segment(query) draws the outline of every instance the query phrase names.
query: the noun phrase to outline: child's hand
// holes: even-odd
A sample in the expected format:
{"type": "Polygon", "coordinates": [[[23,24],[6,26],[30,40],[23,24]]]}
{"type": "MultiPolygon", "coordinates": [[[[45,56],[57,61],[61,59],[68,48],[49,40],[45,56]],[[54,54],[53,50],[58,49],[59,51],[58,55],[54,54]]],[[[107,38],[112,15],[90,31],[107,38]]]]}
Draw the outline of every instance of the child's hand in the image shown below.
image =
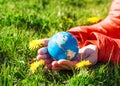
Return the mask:
{"type": "Polygon", "coordinates": [[[63,70],[64,69],[71,70],[72,66],[73,68],[77,62],[76,61],[62,60],[64,59],[57,61],[53,60],[49,55],[47,49],[47,47],[42,47],[44,48],[40,48],[38,51],[38,55],[37,58],[38,60],[43,59],[44,59],[47,69],[52,69],[56,71],[63,70]]]}
{"type": "Polygon", "coordinates": [[[75,59],[73,60],[75,61],[66,60],[62,60],[64,59],[57,61],[53,60],[48,53],[47,48],[47,46],[49,39],[44,39],[44,46],[43,44],[44,47],[39,49],[38,52],[37,60],[38,58],[38,60],[43,59],[45,60],[45,62],[47,69],[52,69],[56,71],[65,70],[65,69],[70,70],[74,67],[75,67],[76,63],[77,63],[81,60],[88,60],[91,62],[91,66],[92,65],[96,64],[97,60],[98,52],[98,48],[94,45],[91,44],[84,47],[80,49],[79,48],[79,53],[75,59]]]}
{"type": "Polygon", "coordinates": [[[77,62],[76,61],[62,60],[64,59],[57,61],[53,60],[48,53],[47,48],[48,43],[49,39],[43,39],[44,43],[43,45],[44,47],[39,49],[38,52],[38,54],[37,59],[40,60],[40,59],[44,59],[47,69],[52,69],[56,71],[67,69],[67,70],[71,70],[72,68],[73,67],[74,67],[77,62]]]}

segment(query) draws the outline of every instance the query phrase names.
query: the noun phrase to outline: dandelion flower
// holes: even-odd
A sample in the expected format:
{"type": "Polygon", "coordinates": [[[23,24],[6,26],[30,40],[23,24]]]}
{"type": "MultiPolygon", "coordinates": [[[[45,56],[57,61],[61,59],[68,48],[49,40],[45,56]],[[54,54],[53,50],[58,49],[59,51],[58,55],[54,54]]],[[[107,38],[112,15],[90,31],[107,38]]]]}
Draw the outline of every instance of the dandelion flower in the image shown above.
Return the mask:
{"type": "Polygon", "coordinates": [[[91,17],[87,19],[88,22],[92,24],[96,23],[100,21],[100,18],[96,17],[91,17]]]}
{"type": "Polygon", "coordinates": [[[34,50],[35,49],[36,49],[42,46],[44,43],[42,40],[33,40],[29,42],[29,48],[34,50]]]}
{"type": "Polygon", "coordinates": [[[39,66],[43,66],[45,64],[44,60],[39,60],[41,61],[36,61],[30,64],[30,72],[31,70],[33,74],[37,69],[39,66]]]}
{"type": "Polygon", "coordinates": [[[78,70],[84,67],[91,65],[91,62],[87,60],[84,60],[76,64],[76,69],[78,70]]]}

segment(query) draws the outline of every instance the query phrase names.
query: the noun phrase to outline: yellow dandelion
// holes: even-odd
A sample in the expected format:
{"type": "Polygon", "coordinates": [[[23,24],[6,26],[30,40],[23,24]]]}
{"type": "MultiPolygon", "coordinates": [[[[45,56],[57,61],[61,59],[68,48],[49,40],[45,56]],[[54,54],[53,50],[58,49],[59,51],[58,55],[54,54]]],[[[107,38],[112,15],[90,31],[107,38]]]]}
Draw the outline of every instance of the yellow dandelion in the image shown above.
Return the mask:
{"type": "Polygon", "coordinates": [[[30,71],[33,73],[36,71],[39,66],[43,66],[45,63],[45,61],[43,60],[39,60],[41,61],[36,61],[30,64],[30,71]]]}
{"type": "Polygon", "coordinates": [[[91,62],[87,60],[82,60],[84,61],[79,61],[81,62],[77,63],[75,68],[78,70],[84,67],[91,65],[91,62]]]}
{"type": "Polygon", "coordinates": [[[91,24],[92,24],[96,23],[100,21],[100,18],[96,17],[91,17],[86,20],[91,24]]]}
{"type": "Polygon", "coordinates": [[[29,48],[34,50],[35,49],[36,49],[42,46],[44,43],[42,40],[33,40],[29,42],[29,48]]]}

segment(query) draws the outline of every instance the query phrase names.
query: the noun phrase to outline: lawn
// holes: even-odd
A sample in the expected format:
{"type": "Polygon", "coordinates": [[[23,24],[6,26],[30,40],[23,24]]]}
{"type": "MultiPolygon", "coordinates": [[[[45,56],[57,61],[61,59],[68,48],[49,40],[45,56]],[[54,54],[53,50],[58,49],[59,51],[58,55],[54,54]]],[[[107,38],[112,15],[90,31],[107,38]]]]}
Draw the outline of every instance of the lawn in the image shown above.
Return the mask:
{"type": "Polygon", "coordinates": [[[29,44],[30,40],[47,38],[51,36],[55,33],[61,31],[65,31],[70,28],[77,26],[86,25],[90,25],[90,24],[87,20],[88,18],[96,16],[100,18],[100,19],[104,19],[107,15],[108,14],[110,5],[112,0],[0,0],[0,86],[119,86],[120,84],[120,66],[114,64],[108,63],[106,64],[100,63],[94,66],[89,68],[84,68],[80,70],[82,71],[77,71],[74,69],[71,71],[61,71],[59,74],[54,71],[47,70],[43,67],[39,67],[33,74],[30,70],[30,63],[36,58],[37,54],[37,50],[30,50],[29,48],[29,44]]]}

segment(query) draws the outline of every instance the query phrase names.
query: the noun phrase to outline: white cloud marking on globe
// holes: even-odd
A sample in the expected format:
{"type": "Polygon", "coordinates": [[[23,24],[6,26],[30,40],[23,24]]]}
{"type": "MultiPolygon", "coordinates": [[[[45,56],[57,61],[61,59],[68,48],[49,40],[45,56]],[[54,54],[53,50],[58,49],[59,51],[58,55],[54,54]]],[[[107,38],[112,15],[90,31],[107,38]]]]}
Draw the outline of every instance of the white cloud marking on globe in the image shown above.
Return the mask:
{"type": "Polygon", "coordinates": [[[56,41],[59,47],[63,49],[64,50],[61,45],[65,43],[68,39],[68,37],[66,36],[62,37],[64,36],[60,34],[58,34],[56,41]]]}

